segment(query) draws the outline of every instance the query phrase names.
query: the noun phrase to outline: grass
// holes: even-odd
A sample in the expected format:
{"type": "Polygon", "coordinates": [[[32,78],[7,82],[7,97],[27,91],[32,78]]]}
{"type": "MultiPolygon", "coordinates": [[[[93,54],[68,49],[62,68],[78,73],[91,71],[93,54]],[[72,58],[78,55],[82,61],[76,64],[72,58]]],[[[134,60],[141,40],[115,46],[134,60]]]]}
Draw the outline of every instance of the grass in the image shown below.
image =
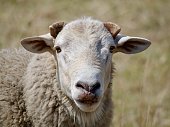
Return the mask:
{"type": "Polygon", "coordinates": [[[0,9],[0,48],[15,47],[19,47],[20,45],[19,41],[24,37],[43,34],[47,32],[50,24],[56,21],[65,21],[67,22],[83,16],[90,16],[103,21],[112,21],[120,25],[122,29],[122,33],[129,35],[140,36],[146,37],[152,41],[151,47],[142,53],[134,55],[126,55],[119,53],[114,55],[113,60],[117,69],[116,75],[113,81],[113,97],[115,104],[115,109],[113,122],[115,127],[170,127],[170,53],[170,42],[169,44],[170,36],[170,14],[169,16],[170,8],[170,0],[128,0],[109,0],[105,1],[101,0],[69,0],[71,1],[63,0],[62,1],[56,0],[43,0],[39,1],[29,0],[1,0],[0,9]]]}

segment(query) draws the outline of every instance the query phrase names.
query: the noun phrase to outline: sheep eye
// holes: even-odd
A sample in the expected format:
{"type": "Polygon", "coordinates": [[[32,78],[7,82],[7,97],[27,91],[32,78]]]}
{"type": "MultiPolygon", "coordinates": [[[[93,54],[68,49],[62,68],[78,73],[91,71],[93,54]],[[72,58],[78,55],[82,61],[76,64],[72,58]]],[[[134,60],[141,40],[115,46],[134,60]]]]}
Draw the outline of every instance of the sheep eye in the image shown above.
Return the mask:
{"type": "Polygon", "coordinates": [[[55,47],[55,48],[58,54],[59,53],[61,52],[61,48],[58,46],[55,47]]]}
{"type": "Polygon", "coordinates": [[[113,52],[115,48],[115,46],[110,46],[110,50],[109,48],[110,52],[110,53],[114,53],[113,52]]]}

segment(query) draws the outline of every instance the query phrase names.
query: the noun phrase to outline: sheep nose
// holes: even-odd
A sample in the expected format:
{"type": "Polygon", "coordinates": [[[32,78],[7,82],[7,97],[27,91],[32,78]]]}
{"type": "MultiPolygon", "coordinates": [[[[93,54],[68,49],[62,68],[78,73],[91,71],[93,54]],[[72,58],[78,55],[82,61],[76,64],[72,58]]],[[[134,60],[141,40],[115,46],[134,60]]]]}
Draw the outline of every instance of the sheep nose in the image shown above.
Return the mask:
{"type": "Polygon", "coordinates": [[[82,89],[86,91],[91,93],[95,93],[100,87],[101,86],[99,82],[93,83],[95,84],[90,84],[90,85],[86,83],[80,81],[78,82],[77,82],[76,86],[78,89],[82,89]]]}

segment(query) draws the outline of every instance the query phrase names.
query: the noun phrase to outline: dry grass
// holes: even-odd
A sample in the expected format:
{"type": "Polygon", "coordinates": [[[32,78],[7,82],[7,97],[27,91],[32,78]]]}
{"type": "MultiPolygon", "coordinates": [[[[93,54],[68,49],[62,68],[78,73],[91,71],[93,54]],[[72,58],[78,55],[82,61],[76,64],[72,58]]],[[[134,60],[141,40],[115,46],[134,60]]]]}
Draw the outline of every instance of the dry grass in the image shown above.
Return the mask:
{"type": "Polygon", "coordinates": [[[150,48],[144,52],[139,54],[128,56],[120,53],[115,55],[113,58],[116,64],[117,71],[115,79],[113,81],[113,97],[115,101],[115,116],[113,122],[116,127],[170,127],[170,44],[169,40],[170,40],[170,0],[128,0],[129,1],[111,0],[106,1],[100,0],[72,0],[68,1],[64,0],[61,1],[57,0],[43,0],[39,1],[29,0],[1,0],[0,9],[0,48],[15,47],[19,47],[19,40],[24,37],[46,33],[50,24],[56,21],[62,20],[63,21],[70,21],[82,16],[89,16],[106,21],[112,21],[119,24],[122,28],[122,33],[130,35],[136,35],[145,37],[151,40],[152,44],[150,48]]]}

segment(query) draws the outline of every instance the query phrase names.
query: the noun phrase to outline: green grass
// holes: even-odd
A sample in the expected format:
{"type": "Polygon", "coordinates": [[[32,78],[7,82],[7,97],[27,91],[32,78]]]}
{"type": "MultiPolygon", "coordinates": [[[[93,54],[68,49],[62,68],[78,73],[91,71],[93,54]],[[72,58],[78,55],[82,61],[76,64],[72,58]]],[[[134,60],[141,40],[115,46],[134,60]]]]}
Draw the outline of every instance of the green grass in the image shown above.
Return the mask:
{"type": "Polygon", "coordinates": [[[84,16],[90,16],[103,21],[111,21],[120,25],[124,34],[145,37],[152,41],[152,45],[145,52],[134,55],[126,55],[119,53],[114,55],[113,60],[117,69],[115,77],[113,81],[113,97],[115,104],[114,118],[113,121],[115,127],[170,127],[170,32],[170,0],[121,0],[109,0],[105,1],[101,0],[45,0],[38,1],[34,0],[1,0],[0,9],[0,48],[15,47],[20,47],[20,40],[25,37],[47,33],[49,25],[56,21],[64,21],[68,22],[77,18],[84,16]]]}

